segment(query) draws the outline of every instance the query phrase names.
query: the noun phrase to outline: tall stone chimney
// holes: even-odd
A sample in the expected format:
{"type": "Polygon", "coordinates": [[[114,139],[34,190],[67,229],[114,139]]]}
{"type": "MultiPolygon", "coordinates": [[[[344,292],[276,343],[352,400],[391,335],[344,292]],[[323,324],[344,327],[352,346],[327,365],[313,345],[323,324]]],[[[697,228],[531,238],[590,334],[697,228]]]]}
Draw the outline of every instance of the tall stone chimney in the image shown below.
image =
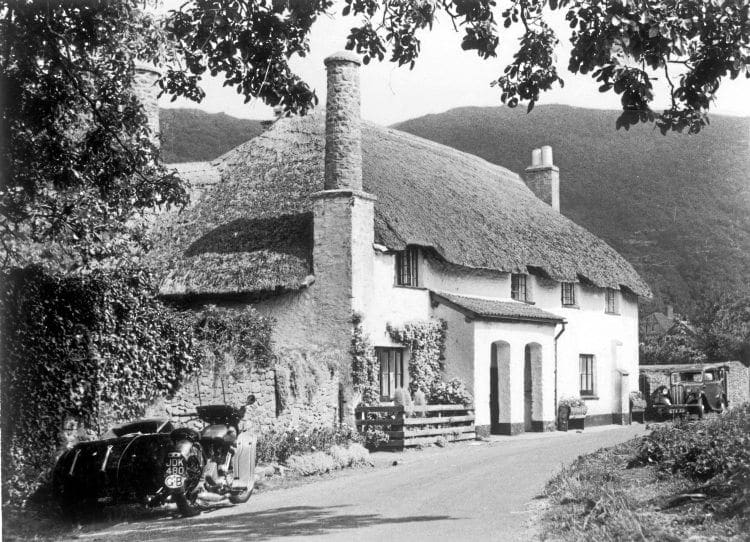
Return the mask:
{"type": "MultiPolygon", "coordinates": [[[[340,358],[342,370],[346,376],[351,365],[350,351],[353,312],[363,315],[362,324],[367,327],[367,314],[373,287],[374,245],[374,196],[363,191],[360,113],[359,60],[352,52],[338,52],[326,59],[327,77],[327,92],[325,142],[324,190],[312,195],[314,228],[313,267],[315,281],[310,290],[315,304],[315,322],[310,323],[310,341],[325,351],[340,358]]],[[[353,409],[358,401],[350,385],[343,387],[344,407],[344,418],[353,421],[353,409]]],[[[343,375],[342,382],[348,382],[348,377],[343,375]]]]}
{"type": "Polygon", "coordinates": [[[325,179],[324,186],[326,190],[341,189],[362,190],[362,168],[360,102],[359,58],[353,52],[343,51],[330,56],[324,60],[327,71],[326,137],[325,154],[325,179]]]}
{"type": "Polygon", "coordinates": [[[162,73],[154,66],[140,62],[136,62],[133,83],[133,91],[143,107],[148,119],[148,123],[151,133],[151,140],[158,148],[160,145],[160,140],[159,136],[160,132],[158,98],[160,89],[156,84],[162,73]]]}
{"type": "Polygon", "coordinates": [[[558,212],[560,212],[559,177],[559,168],[553,165],[553,160],[552,149],[549,145],[532,150],[532,162],[530,166],[525,169],[523,176],[524,181],[527,185],[537,197],[549,205],[558,212]]]}

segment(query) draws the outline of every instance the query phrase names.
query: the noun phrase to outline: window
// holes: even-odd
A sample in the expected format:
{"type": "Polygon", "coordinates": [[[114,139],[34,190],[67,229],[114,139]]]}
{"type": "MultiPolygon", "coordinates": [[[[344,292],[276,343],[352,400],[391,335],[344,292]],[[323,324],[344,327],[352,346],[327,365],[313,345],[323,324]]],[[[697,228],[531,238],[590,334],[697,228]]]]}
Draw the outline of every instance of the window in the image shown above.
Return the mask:
{"type": "Polygon", "coordinates": [[[576,306],[575,289],[575,283],[565,282],[561,284],[562,288],[562,306],[576,306]]]}
{"type": "Polygon", "coordinates": [[[611,314],[617,314],[617,305],[616,290],[609,288],[605,289],[605,312],[611,314]]]}
{"type": "Polygon", "coordinates": [[[526,302],[528,301],[527,282],[527,276],[524,274],[511,274],[511,295],[512,299],[521,301],[526,302]]]}
{"type": "Polygon", "coordinates": [[[582,354],[579,357],[580,385],[580,396],[591,396],[595,395],[594,374],[594,355],[582,354]]]}
{"type": "Polygon", "coordinates": [[[418,250],[415,248],[407,248],[406,251],[396,252],[396,273],[397,285],[418,287],[418,250]]]}
{"type": "Polygon", "coordinates": [[[375,348],[376,354],[379,363],[380,389],[381,401],[387,401],[392,400],[395,389],[404,387],[403,356],[403,350],[398,348],[375,348]]]}

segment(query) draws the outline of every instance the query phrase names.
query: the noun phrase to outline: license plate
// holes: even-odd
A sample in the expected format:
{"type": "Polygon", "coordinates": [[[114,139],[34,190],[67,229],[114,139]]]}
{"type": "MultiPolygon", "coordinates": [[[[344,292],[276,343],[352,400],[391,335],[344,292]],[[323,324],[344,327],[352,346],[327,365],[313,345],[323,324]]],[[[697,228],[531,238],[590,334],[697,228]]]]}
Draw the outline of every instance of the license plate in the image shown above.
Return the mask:
{"type": "Polygon", "coordinates": [[[185,473],[184,458],[179,452],[172,452],[168,454],[166,462],[165,483],[166,487],[173,489],[180,488],[183,486],[186,472],[185,473]]]}
{"type": "Polygon", "coordinates": [[[165,479],[165,486],[170,489],[179,489],[183,487],[184,483],[184,477],[180,475],[173,474],[171,475],[167,475],[165,479]]]}

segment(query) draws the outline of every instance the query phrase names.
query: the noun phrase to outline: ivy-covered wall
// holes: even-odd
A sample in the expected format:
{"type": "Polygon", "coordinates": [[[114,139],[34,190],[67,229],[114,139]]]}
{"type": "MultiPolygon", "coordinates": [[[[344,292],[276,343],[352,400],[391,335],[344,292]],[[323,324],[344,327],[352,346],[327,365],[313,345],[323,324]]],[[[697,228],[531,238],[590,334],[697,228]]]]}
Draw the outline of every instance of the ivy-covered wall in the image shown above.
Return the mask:
{"type": "Polygon", "coordinates": [[[275,323],[271,318],[261,315],[249,305],[234,304],[227,306],[210,305],[192,308],[196,318],[196,338],[202,352],[202,361],[198,370],[173,397],[163,399],[150,406],[148,414],[155,416],[171,416],[179,421],[175,414],[194,411],[196,405],[214,403],[245,404],[250,393],[256,397],[256,403],[247,409],[244,422],[246,427],[262,432],[293,426],[332,426],[338,417],[338,379],[337,366],[327,353],[315,349],[285,348],[274,344],[272,340],[275,323]]]}
{"type": "Polygon", "coordinates": [[[3,317],[0,350],[2,361],[0,368],[2,416],[2,456],[3,502],[21,503],[39,487],[52,464],[59,446],[65,443],[73,427],[80,425],[82,430],[100,432],[114,422],[143,415],[147,404],[178,389],[182,380],[200,365],[202,355],[193,335],[192,315],[170,310],[156,300],[150,275],[141,269],[99,272],[84,276],[51,275],[37,267],[14,270],[1,277],[0,308],[3,317]]]}
{"type": "Polygon", "coordinates": [[[410,350],[409,364],[408,368],[409,376],[409,390],[412,394],[419,390],[429,395],[430,390],[442,380],[447,324],[442,320],[425,320],[406,323],[399,327],[388,327],[388,331],[394,341],[407,346],[410,350]]]}

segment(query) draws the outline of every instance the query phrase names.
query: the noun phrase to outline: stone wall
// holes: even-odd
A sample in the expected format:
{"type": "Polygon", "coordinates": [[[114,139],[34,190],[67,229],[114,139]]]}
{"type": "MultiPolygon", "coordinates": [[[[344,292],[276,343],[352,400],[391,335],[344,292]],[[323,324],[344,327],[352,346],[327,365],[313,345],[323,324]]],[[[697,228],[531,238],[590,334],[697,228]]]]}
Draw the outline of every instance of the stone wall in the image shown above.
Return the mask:
{"type": "MultiPolygon", "coordinates": [[[[218,367],[203,367],[200,375],[185,382],[172,398],[159,401],[147,409],[147,416],[164,416],[172,418],[175,423],[184,424],[186,419],[175,415],[194,411],[199,404],[226,404],[237,406],[245,404],[250,393],[256,397],[256,403],[248,407],[244,419],[245,427],[261,433],[276,429],[308,426],[331,427],[338,419],[338,374],[332,374],[326,369],[303,375],[295,375],[293,370],[282,367],[263,369],[237,365],[238,366],[218,367]],[[279,392],[287,395],[285,408],[280,408],[279,392]],[[293,389],[295,378],[300,389],[295,396],[293,389]],[[303,386],[304,379],[311,379],[310,385],[303,386]],[[222,378],[225,389],[222,394],[222,378]],[[200,403],[197,397],[200,391],[200,403]],[[288,380],[293,380],[290,386],[288,380]],[[285,379],[284,374],[290,378],[285,379]]],[[[188,425],[199,426],[199,422],[193,421],[188,425]]]]}
{"type": "Polygon", "coordinates": [[[158,94],[160,90],[156,84],[161,75],[159,71],[153,66],[137,62],[133,82],[133,91],[136,96],[143,107],[144,111],[148,118],[148,124],[151,131],[151,136],[152,142],[159,147],[159,134],[160,130],[159,119],[158,94]]]}
{"type": "MultiPolygon", "coordinates": [[[[727,387],[727,399],[730,407],[737,406],[750,401],[750,369],[738,361],[729,361],[729,362],[706,364],[705,367],[715,367],[724,366],[728,368],[727,387]]],[[[640,367],[639,386],[640,391],[648,398],[652,392],[662,385],[669,386],[671,372],[692,368],[696,365],[684,364],[686,365],[666,365],[662,366],[652,365],[640,367]]]]}

